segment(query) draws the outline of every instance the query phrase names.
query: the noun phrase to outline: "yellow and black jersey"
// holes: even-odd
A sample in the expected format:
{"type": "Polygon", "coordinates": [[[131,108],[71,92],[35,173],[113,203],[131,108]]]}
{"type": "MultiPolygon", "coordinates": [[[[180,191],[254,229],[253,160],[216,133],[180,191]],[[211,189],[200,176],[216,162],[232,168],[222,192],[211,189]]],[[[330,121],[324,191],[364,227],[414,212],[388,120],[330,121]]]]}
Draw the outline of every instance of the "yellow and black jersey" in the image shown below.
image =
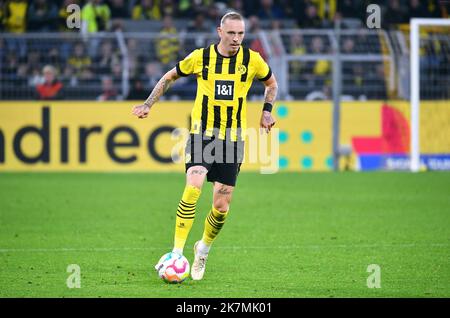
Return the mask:
{"type": "Polygon", "coordinates": [[[245,139],[246,121],[246,97],[254,78],[264,81],[269,79],[272,74],[271,69],[258,53],[242,46],[234,56],[228,57],[223,56],[218,52],[217,44],[205,48],[197,49],[176,65],[177,73],[181,76],[196,75],[198,87],[194,106],[191,115],[191,133],[196,134],[203,133],[210,138],[216,130],[219,138],[234,141],[245,139]]]}

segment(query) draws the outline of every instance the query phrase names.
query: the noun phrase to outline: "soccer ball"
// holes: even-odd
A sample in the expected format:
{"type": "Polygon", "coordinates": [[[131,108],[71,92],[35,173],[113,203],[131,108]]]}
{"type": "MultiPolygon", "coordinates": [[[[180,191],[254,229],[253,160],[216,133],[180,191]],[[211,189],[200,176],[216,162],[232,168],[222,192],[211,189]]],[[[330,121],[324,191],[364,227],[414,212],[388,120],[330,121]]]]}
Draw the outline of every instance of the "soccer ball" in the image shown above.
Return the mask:
{"type": "Polygon", "coordinates": [[[175,253],[171,252],[162,256],[159,261],[156,268],[155,268],[158,274],[158,276],[168,283],[180,283],[184,281],[189,275],[190,269],[190,265],[187,259],[182,255],[175,253]]]}

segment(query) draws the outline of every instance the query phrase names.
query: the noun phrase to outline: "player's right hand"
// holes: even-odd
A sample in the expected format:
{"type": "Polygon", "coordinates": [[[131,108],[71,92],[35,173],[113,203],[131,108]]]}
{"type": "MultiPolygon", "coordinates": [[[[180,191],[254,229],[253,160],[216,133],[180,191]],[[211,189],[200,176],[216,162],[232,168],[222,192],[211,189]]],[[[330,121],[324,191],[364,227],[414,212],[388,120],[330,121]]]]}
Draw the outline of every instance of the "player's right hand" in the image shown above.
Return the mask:
{"type": "Polygon", "coordinates": [[[137,117],[141,119],[144,118],[148,117],[148,114],[150,109],[148,105],[144,104],[140,105],[138,105],[133,107],[132,114],[137,116],[137,117]]]}

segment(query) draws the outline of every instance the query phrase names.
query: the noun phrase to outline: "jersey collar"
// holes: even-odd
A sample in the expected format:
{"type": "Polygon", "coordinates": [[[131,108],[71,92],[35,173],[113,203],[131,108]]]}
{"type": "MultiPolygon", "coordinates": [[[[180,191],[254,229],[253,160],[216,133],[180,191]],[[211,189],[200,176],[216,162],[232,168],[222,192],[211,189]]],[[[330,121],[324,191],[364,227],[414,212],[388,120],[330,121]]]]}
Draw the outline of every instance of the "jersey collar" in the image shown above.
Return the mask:
{"type": "Polygon", "coordinates": [[[234,55],[230,56],[223,56],[223,55],[219,53],[218,48],[217,49],[218,44],[214,44],[214,48],[217,55],[222,57],[223,58],[229,58],[236,57],[239,53],[242,46],[243,45],[240,45],[238,50],[234,55]]]}

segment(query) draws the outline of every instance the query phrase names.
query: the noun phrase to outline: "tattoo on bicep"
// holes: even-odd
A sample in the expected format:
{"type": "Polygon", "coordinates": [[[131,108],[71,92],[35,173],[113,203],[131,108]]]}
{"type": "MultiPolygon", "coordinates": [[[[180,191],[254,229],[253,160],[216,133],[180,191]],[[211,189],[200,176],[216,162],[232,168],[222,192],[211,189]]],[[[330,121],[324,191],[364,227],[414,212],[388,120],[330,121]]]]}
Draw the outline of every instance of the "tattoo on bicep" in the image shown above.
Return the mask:
{"type": "Polygon", "coordinates": [[[278,88],[276,86],[274,87],[266,87],[264,97],[264,102],[273,103],[275,100],[277,93],[278,88]]]}

